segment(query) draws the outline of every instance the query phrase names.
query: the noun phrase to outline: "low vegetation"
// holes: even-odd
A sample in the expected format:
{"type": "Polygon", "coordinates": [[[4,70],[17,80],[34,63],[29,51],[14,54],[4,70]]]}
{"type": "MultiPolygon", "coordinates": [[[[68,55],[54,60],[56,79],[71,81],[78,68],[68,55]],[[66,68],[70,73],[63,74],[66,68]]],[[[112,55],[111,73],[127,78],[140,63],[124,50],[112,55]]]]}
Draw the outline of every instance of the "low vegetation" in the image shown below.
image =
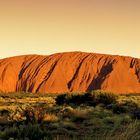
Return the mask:
{"type": "Polygon", "coordinates": [[[116,95],[111,93],[98,90],[94,91],[85,93],[70,93],[57,95],[53,94],[46,94],[18,93],[0,94],[0,140],[115,140],[140,140],[140,94],[120,95],[116,95]]]}

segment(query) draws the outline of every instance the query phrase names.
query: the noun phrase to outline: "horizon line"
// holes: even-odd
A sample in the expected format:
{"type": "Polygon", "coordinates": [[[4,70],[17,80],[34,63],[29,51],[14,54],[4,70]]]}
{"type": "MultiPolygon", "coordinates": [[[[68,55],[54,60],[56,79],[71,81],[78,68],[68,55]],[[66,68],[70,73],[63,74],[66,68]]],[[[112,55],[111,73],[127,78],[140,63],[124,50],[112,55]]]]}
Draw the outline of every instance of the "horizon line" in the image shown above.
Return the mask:
{"type": "Polygon", "coordinates": [[[123,57],[128,57],[138,59],[140,59],[139,57],[132,56],[128,55],[117,54],[105,53],[94,52],[84,51],[61,51],[63,52],[58,52],[47,54],[41,54],[37,53],[39,54],[35,53],[28,53],[16,55],[6,56],[8,57],[3,57],[1,58],[0,56],[0,60],[11,58],[15,57],[26,56],[36,55],[41,56],[49,56],[57,54],[70,53],[88,53],[100,55],[116,56],[123,57]]]}

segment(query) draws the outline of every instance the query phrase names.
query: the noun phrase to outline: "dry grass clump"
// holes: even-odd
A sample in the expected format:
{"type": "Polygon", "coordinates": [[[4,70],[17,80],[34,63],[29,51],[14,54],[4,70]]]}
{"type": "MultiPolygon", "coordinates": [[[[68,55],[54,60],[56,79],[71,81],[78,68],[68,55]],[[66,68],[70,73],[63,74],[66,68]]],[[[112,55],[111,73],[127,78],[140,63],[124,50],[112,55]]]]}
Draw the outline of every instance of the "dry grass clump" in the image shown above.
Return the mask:
{"type": "Polygon", "coordinates": [[[59,119],[55,114],[47,113],[45,113],[43,119],[44,122],[57,122],[59,119]]]}
{"type": "Polygon", "coordinates": [[[81,121],[86,119],[89,112],[87,111],[89,110],[83,109],[85,110],[81,109],[75,109],[71,112],[72,118],[73,116],[74,121],[81,121]]]}

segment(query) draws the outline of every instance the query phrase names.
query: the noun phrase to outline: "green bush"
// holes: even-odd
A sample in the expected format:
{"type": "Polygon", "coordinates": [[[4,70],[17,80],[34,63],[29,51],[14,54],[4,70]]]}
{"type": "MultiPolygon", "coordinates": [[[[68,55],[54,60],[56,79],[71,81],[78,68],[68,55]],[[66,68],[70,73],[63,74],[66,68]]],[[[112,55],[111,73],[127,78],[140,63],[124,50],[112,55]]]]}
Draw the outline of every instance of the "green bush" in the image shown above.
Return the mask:
{"type": "Polygon", "coordinates": [[[57,96],[56,98],[56,102],[58,105],[69,104],[74,104],[78,105],[84,102],[83,97],[83,95],[76,93],[75,94],[73,93],[71,94],[62,94],[57,96]]]}
{"type": "Polygon", "coordinates": [[[56,104],[61,105],[65,104],[66,102],[66,98],[67,94],[60,94],[62,95],[58,95],[56,98],[56,104]]]}
{"type": "Polygon", "coordinates": [[[98,90],[96,91],[95,91],[92,93],[95,97],[95,99],[98,105],[98,103],[101,103],[107,105],[112,104],[117,102],[118,96],[117,95],[110,92],[106,92],[98,90]]]}
{"type": "Polygon", "coordinates": [[[118,114],[125,113],[126,113],[128,109],[127,107],[120,104],[116,104],[112,105],[113,114],[114,113],[118,114]]]}
{"type": "Polygon", "coordinates": [[[131,100],[130,101],[126,101],[123,103],[118,103],[112,104],[107,106],[107,108],[113,110],[113,113],[119,114],[124,113],[132,113],[132,114],[136,111],[137,111],[139,107],[138,108],[138,104],[131,100]]]}
{"type": "Polygon", "coordinates": [[[135,120],[136,119],[140,120],[140,109],[135,110],[132,114],[132,116],[135,120]]]}
{"type": "Polygon", "coordinates": [[[123,106],[127,106],[128,110],[128,112],[133,112],[139,108],[138,104],[132,100],[126,100],[124,104],[123,102],[123,106]]]}
{"type": "Polygon", "coordinates": [[[74,93],[76,94],[72,93],[74,94],[64,94],[58,95],[56,99],[56,103],[59,105],[68,104],[74,104],[78,105],[83,104],[93,105],[94,106],[98,104],[102,104],[101,103],[106,105],[114,103],[118,102],[117,101],[117,95],[113,94],[114,93],[105,92],[98,90],[97,91],[89,92],[88,92],[84,94],[80,94],[74,93]]]}
{"type": "Polygon", "coordinates": [[[84,97],[85,103],[88,103],[86,104],[97,106],[95,105],[102,104],[107,105],[112,104],[117,102],[118,96],[117,95],[112,93],[99,90],[96,90],[85,94],[84,97]]]}

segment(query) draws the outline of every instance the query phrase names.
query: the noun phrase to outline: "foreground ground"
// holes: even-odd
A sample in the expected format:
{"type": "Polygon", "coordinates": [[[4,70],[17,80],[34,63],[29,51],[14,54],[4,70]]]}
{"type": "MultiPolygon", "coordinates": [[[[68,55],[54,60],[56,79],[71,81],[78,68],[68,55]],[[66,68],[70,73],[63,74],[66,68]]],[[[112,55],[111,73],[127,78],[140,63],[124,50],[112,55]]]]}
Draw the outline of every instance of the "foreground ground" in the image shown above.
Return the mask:
{"type": "Polygon", "coordinates": [[[102,91],[94,91],[90,93],[72,94],[64,94],[60,95],[50,94],[13,93],[5,94],[0,93],[0,140],[68,140],[104,140],[139,140],[140,138],[140,100],[140,94],[122,95],[117,96],[111,93],[107,93],[102,91]]]}

